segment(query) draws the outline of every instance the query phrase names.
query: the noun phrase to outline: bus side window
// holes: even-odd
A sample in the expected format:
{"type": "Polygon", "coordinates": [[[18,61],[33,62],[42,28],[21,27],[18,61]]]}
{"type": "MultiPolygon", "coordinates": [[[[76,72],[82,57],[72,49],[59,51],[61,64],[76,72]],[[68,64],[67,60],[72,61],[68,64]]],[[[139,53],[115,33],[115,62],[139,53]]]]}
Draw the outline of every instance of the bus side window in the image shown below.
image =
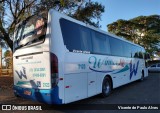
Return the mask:
{"type": "Polygon", "coordinates": [[[134,55],[134,58],[139,58],[139,55],[137,51],[134,55]]]}
{"type": "Polygon", "coordinates": [[[131,44],[127,43],[128,42],[124,42],[122,43],[123,49],[123,54],[126,58],[127,57],[131,58],[132,56],[131,44]]]}
{"type": "Polygon", "coordinates": [[[124,56],[123,53],[123,45],[122,47],[123,44],[121,40],[114,38],[110,38],[109,41],[110,41],[111,55],[118,56],[124,56]]]}
{"type": "Polygon", "coordinates": [[[139,58],[139,56],[138,47],[137,47],[133,45],[132,46],[132,57],[135,58],[139,58]]]}
{"type": "Polygon", "coordinates": [[[81,42],[80,37],[80,30],[79,25],[64,19],[60,19],[60,23],[62,32],[63,39],[64,41],[64,45],[66,45],[67,49],[71,52],[73,52],[73,50],[81,50],[82,48],[80,43],[78,42],[81,42]]]}
{"type": "Polygon", "coordinates": [[[80,26],[80,33],[81,37],[80,38],[81,42],[79,42],[81,45],[82,50],[85,51],[92,52],[92,48],[91,37],[90,29],[86,28],[87,27],[80,26]]]}
{"type": "Polygon", "coordinates": [[[108,38],[103,34],[99,33],[95,31],[92,31],[92,37],[93,51],[94,53],[105,54],[109,54],[109,44],[107,44],[108,38]]]}
{"type": "Polygon", "coordinates": [[[139,58],[143,59],[143,53],[141,52],[139,52],[139,58]]]}

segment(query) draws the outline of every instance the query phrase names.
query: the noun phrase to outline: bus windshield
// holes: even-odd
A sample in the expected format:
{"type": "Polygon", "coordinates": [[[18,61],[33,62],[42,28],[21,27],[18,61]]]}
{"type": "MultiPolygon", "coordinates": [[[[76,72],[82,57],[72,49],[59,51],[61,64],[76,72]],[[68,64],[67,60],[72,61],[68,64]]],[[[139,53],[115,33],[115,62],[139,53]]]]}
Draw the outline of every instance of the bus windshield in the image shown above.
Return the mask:
{"type": "Polygon", "coordinates": [[[46,33],[47,25],[47,17],[46,13],[43,13],[39,15],[35,15],[28,18],[26,20],[19,24],[16,30],[14,40],[14,48],[15,50],[19,48],[33,44],[39,42],[44,42],[45,37],[46,33]]]}

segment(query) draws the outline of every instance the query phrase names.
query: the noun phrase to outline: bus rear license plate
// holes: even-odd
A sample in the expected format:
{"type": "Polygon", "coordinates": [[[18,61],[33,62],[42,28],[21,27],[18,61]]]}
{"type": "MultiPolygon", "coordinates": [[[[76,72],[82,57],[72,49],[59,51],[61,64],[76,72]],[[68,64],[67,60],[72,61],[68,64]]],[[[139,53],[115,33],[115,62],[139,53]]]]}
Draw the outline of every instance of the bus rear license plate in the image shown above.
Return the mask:
{"type": "Polygon", "coordinates": [[[31,91],[26,90],[25,92],[24,90],[24,94],[27,95],[31,95],[31,91]]]}

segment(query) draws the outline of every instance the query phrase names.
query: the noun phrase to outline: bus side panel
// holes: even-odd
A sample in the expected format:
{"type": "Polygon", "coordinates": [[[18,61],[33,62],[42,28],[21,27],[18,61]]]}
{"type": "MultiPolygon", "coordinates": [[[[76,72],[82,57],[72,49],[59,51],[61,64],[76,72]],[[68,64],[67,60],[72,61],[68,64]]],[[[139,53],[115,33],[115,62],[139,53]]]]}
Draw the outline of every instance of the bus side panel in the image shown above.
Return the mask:
{"type": "Polygon", "coordinates": [[[89,97],[87,95],[88,87],[87,89],[88,85],[87,87],[88,76],[87,61],[87,56],[83,54],[78,53],[74,53],[68,52],[65,54],[64,73],[65,73],[64,76],[64,83],[65,81],[64,85],[65,97],[65,103],[67,103],[79,100],[85,98],[89,97]]]}
{"type": "Polygon", "coordinates": [[[108,74],[101,73],[103,74],[99,75],[97,72],[93,72],[96,73],[96,94],[98,94],[102,93],[102,85],[104,77],[108,74]]]}
{"type": "Polygon", "coordinates": [[[58,87],[57,93],[58,95],[58,98],[62,100],[62,103],[64,103],[64,60],[65,56],[63,55],[65,55],[63,39],[60,27],[59,20],[60,19],[62,15],[57,12],[58,11],[50,10],[51,20],[51,31],[50,46],[50,52],[54,54],[54,56],[55,54],[58,60],[58,76],[59,80],[61,77],[61,81],[60,79],[57,85],[58,87]]]}
{"type": "MultiPolygon", "coordinates": [[[[98,82],[97,77],[97,73],[95,72],[89,72],[88,75],[88,81],[87,79],[88,83],[87,81],[88,87],[88,97],[90,97],[96,94],[97,94],[98,86],[97,88],[98,84],[97,85],[98,82]]],[[[100,77],[99,76],[99,78],[100,78],[100,77]]],[[[100,86],[101,86],[101,85],[100,84],[100,86]]]]}
{"type": "MultiPolygon", "coordinates": [[[[144,60],[143,59],[131,58],[125,58],[125,63],[128,64],[128,70],[122,73],[112,73],[111,75],[113,79],[113,88],[115,88],[126,84],[140,79],[142,75],[142,70],[144,69],[144,65],[143,64],[144,60]]],[[[117,57],[116,56],[114,60],[119,59],[119,60],[122,58],[117,57]]]]}
{"type": "Polygon", "coordinates": [[[134,58],[130,60],[132,60],[131,64],[132,62],[132,65],[130,67],[130,82],[135,81],[141,78],[142,74],[143,64],[143,59],[134,58]]]}
{"type": "Polygon", "coordinates": [[[87,97],[87,78],[86,73],[79,73],[75,74],[66,74],[64,80],[65,78],[65,88],[64,86],[65,90],[65,103],[74,102],[72,101],[80,100],[87,97]]]}

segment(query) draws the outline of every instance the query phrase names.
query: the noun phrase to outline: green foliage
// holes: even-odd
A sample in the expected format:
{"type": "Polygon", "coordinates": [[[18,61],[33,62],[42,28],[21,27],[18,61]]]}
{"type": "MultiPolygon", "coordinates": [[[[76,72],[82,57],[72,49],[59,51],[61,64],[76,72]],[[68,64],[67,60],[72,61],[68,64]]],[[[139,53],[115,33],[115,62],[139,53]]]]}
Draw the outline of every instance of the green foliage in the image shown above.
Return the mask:
{"type": "Polygon", "coordinates": [[[85,7],[79,7],[77,11],[76,9],[76,11],[72,16],[77,19],[84,22],[94,26],[97,27],[102,27],[99,25],[99,21],[101,18],[101,13],[105,12],[104,11],[104,6],[103,6],[97,2],[89,2],[85,4],[85,7]],[[97,21],[98,22],[94,22],[93,19],[96,19],[97,21]]]}
{"type": "Polygon", "coordinates": [[[7,69],[12,69],[13,61],[12,56],[12,52],[9,50],[7,50],[4,54],[6,65],[7,69]]]}
{"type": "Polygon", "coordinates": [[[96,27],[100,27],[99,22],[100,18],[101,20],[101,15],[104,11],[104,6],[103,6],[97,2],[92,2],[88,1],[88,2],[83,1],[83,0],[79,3],[78,0],[41,0],[40,4],[37,7],[37,11],[42,11],[47,9],[48,10],[52,8],[53,8],[72,17],[76,19],[84,22],[94,26],[96,27]]]}
{"type": "Polygon", "coordinates": [[[12,57],[12,52],[9,50],[7,50],[4,54],[5,59],[7,57],[12,57]]]}
{"type": "Polygon", "coordinates": [[[121,36],[127,39],[128,40],[133,41],[133,42],[138,44],[144,47],[147,51],[151,53],[158,50],[158,46],[160,41],[160,16],[158,15],[153,15],[151,16],[140,16],[133,19],[126,21],[128,20],[119,20],[108,25],[108,31],[119,36],[121,36]]]}

